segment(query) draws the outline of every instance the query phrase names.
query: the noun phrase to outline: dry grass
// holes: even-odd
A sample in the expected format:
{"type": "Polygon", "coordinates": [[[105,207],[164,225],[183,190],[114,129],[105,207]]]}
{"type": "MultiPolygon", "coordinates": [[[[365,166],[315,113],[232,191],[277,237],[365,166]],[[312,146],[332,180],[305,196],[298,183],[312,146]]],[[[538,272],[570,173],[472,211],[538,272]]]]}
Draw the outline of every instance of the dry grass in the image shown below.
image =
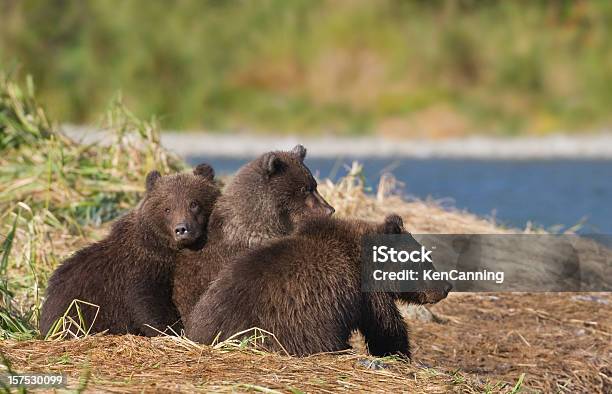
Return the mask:
{"type": "Polygon", "coordinates": [[[356,354],[316,355],[304,358],[295,358],[274,354],[244,350],[223,351],[195,344],[187,340],[170,337],[146,338],[131,336],[94,336],[70,341],[30,341],[26,342],[4,341],[0,346],[2,353],[9,355],[13,368],[20,370],[65,373],[71,377],[71,387],[78,386],[80,378],[91,373],[87,388],[115,392],[172,391],[191,392],[195,391],[216,392],[241,391],[278,392],[410,392],[441,393],[450,391],[471,392],[480,392],[486,389],[487,385],[456,374],[449,374],[391,359],[376,359],[356,354]]]}
{"type": "MultiPolygon", "coordinates": [[[[597,294],[595,301],[574,300],[572,294],[455,294],[431,309],[446,323],[410,321],[414,351],[413,364],[390,359],[376,360],[366,355],[362,344],[350,353],[296,358],[245,349],[240,346],[200,346],[180,337],[152,338],[96,336],[68,341],[3,341],[0,349],[18,371],[61,371],[69,374],[75,387],[83,376],[92,375],[87,387],[106,391],[129,392],[176,390],[180,391],[347,392],[512,392],[519,378],[525,373],[521,386],[524,390],[571,392],[608,392],[612,386],[610,364],[612,325],[612,297],[608,294],[597,294]],[[385,368],[376,369],[381,362],[385,368]]],[[[401,212],[410,230],[427,232],[508,232],[488,221],[460,212],[444,209],[432,202],[415,201],[406,202],[395,196],[370,196],[364,193],[357,175],[351,174],[337,184],[325,183],[321,191],[337,207],[340,215],[379,219],[389,212],[401,212]]],[[[65,254],[78,245],[57,243],[65,254]]]]}
{"type": "MultiPolygon", "coordinates": [[[[29,93],[4,80],[0,87],[0,130],[1,134],[0,188],[0,296],[0,351],[17,372],[63,372],[71,375],[71,387],[118,392],[184,391],[335,392],[516,392],[522,388],[566,392],[611,392],[610,348],[612,301],[610,294],[598,294],[592,299],[574,299],[572,294],[479,294],[453,295],[433,308],[444,323],[410,321],[415,352],[412,364],[392,359],[374,359],[365,355],[362,344],[349,353],[296,358],[245,348],[245,343],[224,343],[214,347],[197,345],[181,337],[88,336],[70,340],[37,340],[37,314],[48,275],[60,261],[75,250],[101,236],[107,229],[110,221],[139,198],[145,171],[154,167],[170,172],[185,165],[166,155],[160,145],[154,125],[137,121],[120,106],[110,112],[110,129],[118,143],[108,151],[66,140],[52,125],[29,93]]],[[[533,231],[499,228],[494,222],[441,206],[435,201],[405,201],[401,196],[401,189],[391,177],[383,177],[377,196],[367,195],[361,182],[359,165],[355,164],[349,174],[337,183],[322,181],[321,191],[342,216],[379,220],[392,211],[403,216],[407,228],[414,233],[496,233],[533,231]]]]}
{"type": "Polygon", "coordinates": [[[455,293],[443,302],[432,307],[432,311],[448,319],[447,324],[423,323],[411,325],[415,346],[415,360],[446,372],[456,370],[473,377],[483,377],[511,381],[521,374],[525,373],[524,387],[544,392],[579,393],[612,393],[612,293],[543,293],[531,294],[509,293],[455,293]]]}

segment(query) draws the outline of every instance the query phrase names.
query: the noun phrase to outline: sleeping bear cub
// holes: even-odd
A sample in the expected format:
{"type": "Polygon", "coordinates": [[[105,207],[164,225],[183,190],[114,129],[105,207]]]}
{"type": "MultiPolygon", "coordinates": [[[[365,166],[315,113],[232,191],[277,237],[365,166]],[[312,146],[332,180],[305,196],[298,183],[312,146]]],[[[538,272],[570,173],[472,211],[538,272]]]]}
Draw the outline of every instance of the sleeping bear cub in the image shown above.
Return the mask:
{"type": "Polygon", "coordinates": [[[155,170],[146,176],[146,191],[143,199],[137,207],[116,221],[107,237],[102,240],[80,250],[61,264],[51,276],[41,314],[40,329],[42,335],[55,331],[58,320],[70,309],[64,323],[74,320],[84,330],[94,333],[106,330],[112,334],[132,334],[153,336],[180,321],[179,315],[172,301],[172,277],[178,251],[185,248],[201,248],[206,239],[206,229],[211,211],[220,192],[214,181],[214,171],[208,164],[200,164],[190,173],[185,173],[162,176],[155,170]]]}
{"type": "MultiPolygon", "coordinates": [[[[420,304],[437,302],[446,297],[451,285],[446,282],[427,283],[416,292],[362,292],[361,282],[362,244],[364,237],[379,234],[403,234],[418,244],[404,229],[402,219],[396,215],[389,215],[382,224],[353,220],[343,220],[327,217],[319,217],[305,221],[292,236],[284,238],[238,257],[225,266],[195,307],[185,325],[187,337],[195,341],[210,345],[216,338],[223,340],[237,333],[255,327],[271,332],[289,354],[303,356],[324,352],[340,351],[349,348],[348,340],[352,331],[358,329],[363,333],[370,353],[376,356],[395,355],[410,358],[410,349],[406,325],[395,303],[396,300],[420,304]]],[[[275,340],[266,337],[264,347],[271,350],[282,350],[275,340]]]]}

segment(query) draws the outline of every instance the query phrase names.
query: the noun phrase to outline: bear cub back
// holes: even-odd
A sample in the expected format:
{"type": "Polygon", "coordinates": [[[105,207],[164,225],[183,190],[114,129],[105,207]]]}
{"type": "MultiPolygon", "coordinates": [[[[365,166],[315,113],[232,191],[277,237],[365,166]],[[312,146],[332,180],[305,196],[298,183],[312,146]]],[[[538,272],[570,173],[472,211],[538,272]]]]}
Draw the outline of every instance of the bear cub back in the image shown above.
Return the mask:
{"type": "Polygon", "coordinates": [[[277,151],[269,152],[246,164],[238,171],[217,201],[212,212],[208,231],[209,239],[202,251],[181,253],[178,263],[174,283],[174,301],[184,320],[223,266],[238,254],[260,246],[290,234],[300,223],[309,218],[317,216],[329,216],[335,211],[317,191],[317,183],[305,163],[306,149],[298,144],[291,151],[277,151]]]}
{"type": "Polygon", "coordinates": [[[331,218],[318,218],[305,222],[293,235],[238,257],[226,266],[195,307],[185,326],[187,336],[192,340],[209,344],[220,334],[219,339],[223,340],[239,332],[256,327],[272,332],[282,347],[274,339],[266,338],[265,347],[271,350],[284,350],[293,355],[304,356],[322,352],[340,351],[349,348],[348,340],[352,331],[358,329],[363,333],[370,353],[377,356],[395,354],[410,358],[409,340],[406,325],[395,303],[396,300],[419,303],[436,302],[444,298],[450,289],[449,283],[438,283],[421,294],[408,294],[385,292],[361,292],[361,257],[363,236],[377,234],[404,234],[411,238],[404,230],[401,218],[391,214],[380,224],[354,220],[343,220],[331,218]]]}
{"type": "MultiPolygon", "coordinates": [[[[206,240],[209,217],[220,191],[214,180],[214,171],[208,164],[200,164],[192,172],[162,176],[155,170],[146,176],[146,192],[138,206],[117,220],[105,238],[80,250],[63,262],[54,272],[50,278],[41,314],[40,331],[44,335],[65,329],[67,325],[74,324],[91,333],[106,331],[112,334],[130,333],[140,335],[152,336],[181,321],[172,300],[172,279],[178,251],[188,248],[201,248],[206,240]],[[64,327],[56,327],[56,322],[65,314],[64,327]]],[[[74,326],[69,329],[75,333],[81,330],[74,326]]]]}

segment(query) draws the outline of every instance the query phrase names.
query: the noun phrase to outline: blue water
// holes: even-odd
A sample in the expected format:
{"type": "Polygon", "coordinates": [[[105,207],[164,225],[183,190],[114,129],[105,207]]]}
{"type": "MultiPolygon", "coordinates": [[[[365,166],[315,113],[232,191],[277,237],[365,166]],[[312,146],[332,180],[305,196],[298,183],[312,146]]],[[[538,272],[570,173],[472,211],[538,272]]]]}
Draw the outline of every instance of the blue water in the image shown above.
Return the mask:
{"type": "MultiPolygon", "coordinates": [[[[514,227],[524,228],[528,221],[545,229],[560,225],[563,230],[583,221],[580,233],[595,233],[612,234],[612,160],[537,160],[523,161],[501,160],[437,159],[405,159],[401,158],[379,159],[367,158],[307,159],[306,163],[319,178],[329,177],[334,180],[346,174],[345,166],[356,160],[363,164],[367,184],[375,190],[382,173],[389,172],[405,184],[404,190],[407,195],[422,198],[444,199],[446,204],[451,203],[454,207],[484,216],[494,216],[497,222],[514,227]]],[[[187,160],[192,164],[204,162],[211,164],[219,175],[233,173],[248,160],[208,157],[192,157],[187,160]]]]}

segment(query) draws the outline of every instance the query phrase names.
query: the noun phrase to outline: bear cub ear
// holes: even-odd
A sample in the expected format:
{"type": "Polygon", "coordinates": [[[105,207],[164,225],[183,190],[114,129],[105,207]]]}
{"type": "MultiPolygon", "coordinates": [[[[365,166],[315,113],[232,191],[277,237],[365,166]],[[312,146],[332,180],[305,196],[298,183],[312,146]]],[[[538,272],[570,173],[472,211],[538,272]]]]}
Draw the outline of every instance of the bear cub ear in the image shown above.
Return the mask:
{"type": "Polygon", "coordinates": [[[149,172],[146,177],[146,191],[149,192],[153,189],[155,184],[161,177],[161,175],[159,171],[154,170],[150,172],[149,172]]]}
{"type": "Polygon", "coordinates": [[[404,231],[403,220],[400,216],[395,214],[391,214],[386,217],[384,223],[384,227],[383,232],[386,234],[402,234],[404,231]]]}
{"type": "Polygon", "coordinates": [[[299,144],[300,145],[296,145],[291,151],[292,154],[296,156],[299,160],[302,163],[305,157],[307,152],[306,148],[303,145],[299,144]]]}
{"type": "Polygon", "coordinates": [[[269,178],[271,176],[282,169],[283,163],[281,159],[277,154],[273,152],[269,152],[263,156],[262,161],[262,166],[265,173],[269,178]]]}
{"type": "Polygon", "coordinates": [[[194,175],[199,176],[201,176],[210,181],[214,180],[215,173],[213,168],[209,165],[205,163],[200,163],[202,164],[197,165],[193,170],[194,175]]]}

